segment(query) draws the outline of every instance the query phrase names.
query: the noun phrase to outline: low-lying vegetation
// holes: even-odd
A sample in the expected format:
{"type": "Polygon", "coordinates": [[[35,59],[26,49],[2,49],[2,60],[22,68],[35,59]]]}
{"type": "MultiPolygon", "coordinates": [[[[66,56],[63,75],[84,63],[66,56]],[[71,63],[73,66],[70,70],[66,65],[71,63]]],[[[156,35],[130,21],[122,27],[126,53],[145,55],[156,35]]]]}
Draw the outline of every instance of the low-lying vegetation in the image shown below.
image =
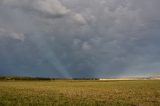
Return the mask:
{"type": "Polygon", "coordinates": [[[8,80],[10,81],[2,80],[4,81],[0,81],[0,106],[160,106],[160,80],[139,80],[133,81],[98,81],[90,80],[86,81],[74,80],[64,80],[42,81],[16,81],[8,80]]]}

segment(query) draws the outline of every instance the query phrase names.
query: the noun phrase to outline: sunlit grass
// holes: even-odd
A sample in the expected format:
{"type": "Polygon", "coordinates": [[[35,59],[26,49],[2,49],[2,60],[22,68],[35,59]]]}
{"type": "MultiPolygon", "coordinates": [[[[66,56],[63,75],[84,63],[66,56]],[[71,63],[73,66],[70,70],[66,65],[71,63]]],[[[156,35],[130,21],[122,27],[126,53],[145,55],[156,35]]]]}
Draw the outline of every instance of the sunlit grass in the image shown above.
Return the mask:
{"type": "Polygon", "coordinates": [[[0,81],[0,106],[160,106],[160,80],[140,80],[138,81],[0,81]]]}

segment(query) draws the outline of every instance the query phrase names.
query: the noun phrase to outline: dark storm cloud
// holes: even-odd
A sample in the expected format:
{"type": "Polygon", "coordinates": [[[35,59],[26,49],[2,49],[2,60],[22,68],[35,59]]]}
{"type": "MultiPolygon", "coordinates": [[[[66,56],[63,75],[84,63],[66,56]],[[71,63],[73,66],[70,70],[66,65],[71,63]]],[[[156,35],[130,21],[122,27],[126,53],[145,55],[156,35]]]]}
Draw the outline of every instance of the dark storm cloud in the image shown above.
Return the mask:
{"type": "Polygon", "coordinates": [[[98,77],[103,76],[139,75],[159,74],[160,55],[159,57],[160,50],[159,48],[160,30],[159,32],[160,24],[160,17],[159,10],[160,0],[92,0],[49,0],[1,0],[0,3],[0,52],[0,60],[0,74],[15,74],[47,76],[87,77],[94,76],[98,77]]]}

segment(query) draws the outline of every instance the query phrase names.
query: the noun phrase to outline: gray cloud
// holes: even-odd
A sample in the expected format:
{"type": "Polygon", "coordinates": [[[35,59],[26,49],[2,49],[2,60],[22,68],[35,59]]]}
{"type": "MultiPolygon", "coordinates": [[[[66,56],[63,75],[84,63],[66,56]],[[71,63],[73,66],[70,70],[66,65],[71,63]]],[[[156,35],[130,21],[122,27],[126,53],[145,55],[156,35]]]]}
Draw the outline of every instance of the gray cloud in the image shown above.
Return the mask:
{"type": "Polygon", "coordinates": [[[0,36],[9,37],[11,37],[15,39],[24,40],[24,35],[20,33],[14,32],[7,30],[6,30],[2,28],[2,30],[0,27],[0,36]]]}
{"type": "Polygon", "coordinates": [[[17,70],[25,70],[23,71],[15,71],[16,74],[20,73],[24,74],[48,76],[52,75],[59,76],[63,76],[62,73],[69,74],[74,77],[105,76],[113,76],[139,74],[146,75],[159,73],[158,66],[160,59],[159,55],[160,51],[159,47],[160,31],[159,32],[160,24],[160,16],[159,12],[160,8],[159,6],[160,2],[157,0],[138,0],[140,1],[132,0],[89,0],[85,1],[75,0],[5,0],[0,0],[0,39],[4,42],[0,42],[0,47],[1,55],[0,59],[5,61],[0,62],[1,66],[0,74],[10,73],[10,69],[6,67],[11,66],[17,70]],[[2,71],[8,69],[9,71],[6,72],[2,71]],[[153,70],[149,72],[147,69],[153,70]],[[17,39],[22,41],[16,41],[17,39]],[[61,72],[57,70],[63,70],[61,72]]]}
{"type": "Polygon", "coordinates": [[[63,16],[69,12],[69,10],[62,5],[61,2],[60,2],[56,0],[52,1],[53,0],[22,0],[24,1],[20,0],[3,0],[1,1],[3,6],[7,6],[13,9],[19,9],[25,12],[30,12],[28,13],[40,15],[48,17],[59,17],[63,16]]]}

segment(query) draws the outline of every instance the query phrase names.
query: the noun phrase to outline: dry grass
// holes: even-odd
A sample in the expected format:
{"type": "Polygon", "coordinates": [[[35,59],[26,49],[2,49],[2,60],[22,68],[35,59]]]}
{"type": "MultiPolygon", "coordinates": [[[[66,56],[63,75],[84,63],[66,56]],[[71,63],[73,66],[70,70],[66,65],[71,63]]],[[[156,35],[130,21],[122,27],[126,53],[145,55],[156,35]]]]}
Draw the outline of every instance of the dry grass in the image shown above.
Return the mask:
{"type": "Polygon", "coordinates": [[[0,81],[0,106],[160,106],[160,80],[140,80],[138,81],[0,81]]]}

